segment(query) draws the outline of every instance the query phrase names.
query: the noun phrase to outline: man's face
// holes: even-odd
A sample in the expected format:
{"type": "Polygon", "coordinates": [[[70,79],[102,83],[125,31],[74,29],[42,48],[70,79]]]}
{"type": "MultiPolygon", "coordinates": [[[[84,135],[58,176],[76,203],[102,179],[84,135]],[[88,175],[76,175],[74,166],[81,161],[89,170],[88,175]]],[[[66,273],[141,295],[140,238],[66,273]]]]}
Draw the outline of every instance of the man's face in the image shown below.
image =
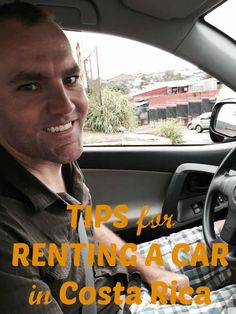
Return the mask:
{"type": "Polygon", "coordinates": [[[66,163],[78,158],[82,151],[82,130],[88,106],[85,93],[78,79],[79,69],[73,58],[70,46],[64,34],[55,24],[47,22],[33,27],[28,27],[16,21],[1,22],[0,33],[1,48],[0,53],[0,142],[10,153],[24,161],[30,158],[31,162],[41,162],[48,161],[56,163],[66,163]]]}

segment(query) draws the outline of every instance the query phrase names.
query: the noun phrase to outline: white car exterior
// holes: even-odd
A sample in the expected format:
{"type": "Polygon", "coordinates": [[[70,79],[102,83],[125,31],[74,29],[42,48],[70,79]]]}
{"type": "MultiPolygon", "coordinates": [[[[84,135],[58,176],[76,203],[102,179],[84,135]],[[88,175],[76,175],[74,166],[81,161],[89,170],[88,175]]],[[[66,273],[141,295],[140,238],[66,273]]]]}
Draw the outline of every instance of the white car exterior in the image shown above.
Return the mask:
{"type": "Polygon", "coordinates": [[[191,125],[189,127],[190,129],[194,129],[199,133],[200,133],[204,130],[209,129],[210,125],[211,112],[206,112],[195,118],[193,119],[191,125]]]}

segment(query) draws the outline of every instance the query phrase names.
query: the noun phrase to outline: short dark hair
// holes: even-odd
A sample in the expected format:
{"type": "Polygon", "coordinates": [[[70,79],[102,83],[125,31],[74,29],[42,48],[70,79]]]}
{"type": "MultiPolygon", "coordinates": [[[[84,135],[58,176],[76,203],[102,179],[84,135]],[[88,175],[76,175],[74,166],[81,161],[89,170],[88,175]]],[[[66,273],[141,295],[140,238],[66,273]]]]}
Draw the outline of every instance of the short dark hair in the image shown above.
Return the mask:
{"type": "Polygon", "coordinates": [[[35,5],[26,2],[20,1],[13,1],[15,2],[7,3],[0,5],[0,22],[3,21],[7,20],[12,19],[19,21],[28,26],[33,26],[41,23],[42,22],[48,22],[48,21],[56,23],[55,18],[50,14],[39,7],[35,5]]]}

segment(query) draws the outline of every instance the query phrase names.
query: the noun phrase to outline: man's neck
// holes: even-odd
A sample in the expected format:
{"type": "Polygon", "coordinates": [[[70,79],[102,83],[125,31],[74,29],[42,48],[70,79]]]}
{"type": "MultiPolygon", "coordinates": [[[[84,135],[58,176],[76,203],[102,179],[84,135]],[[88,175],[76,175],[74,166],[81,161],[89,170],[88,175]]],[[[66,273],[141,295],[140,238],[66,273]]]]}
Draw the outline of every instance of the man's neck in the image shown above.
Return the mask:
{"type": "Polygon", "coordinates": [[[55,193],[66,192],[66,188],[62,173],[62,164],[54,163],[49,161],[33,160],[30,157],[26,156],[10,151],[8,152],[26,169],[45,185],[51,190],[55,193]]]}
{"type": "Polygon", "coordinates": [[[51,190],[55,193],[66,192],[66,187],[63,179],[62,172],[62,165],[56,165],[56,167],[53,163],[52,165],[41,165],[40,167],[34,168],[30,168],[26,166],[22,165],[51,190]]]}

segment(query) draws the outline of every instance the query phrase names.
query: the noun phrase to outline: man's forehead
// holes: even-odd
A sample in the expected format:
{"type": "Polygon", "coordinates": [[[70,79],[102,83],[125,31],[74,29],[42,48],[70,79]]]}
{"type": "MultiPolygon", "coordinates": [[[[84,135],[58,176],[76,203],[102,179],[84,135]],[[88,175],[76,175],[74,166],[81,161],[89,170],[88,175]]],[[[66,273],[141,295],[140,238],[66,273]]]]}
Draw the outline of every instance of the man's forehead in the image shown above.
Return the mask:
{"type": "Polygon", "coordinates": [[[8,65],[16,58],[20,61],[28,61],[29,64],[36,61],[38,62],[55,59],[57,61],[70,62],[73,58],[71,48],[67,38],[61,29],[51,23],[42,23],[36,26],[30,27],[25,26],[18,22],[14,21],[12,26],[11,24],[4,25],[4,31],[0,22],[0,40],[1,44],[0,55],[0,64],[9,60],[8,65]],[[8,32],[10,28],[11,32],[8,32]],[[18,24],[19,28],[16,27],[18,24]],[[15,32],[13,33],[14,28],[15,32]]]}
{"type": "Polygon", "coordinates": [[[75,73],[76,71],[76,63],[73,56],[70,45],[67,38],[63,32],[58,26],[51,22],[44,22],[38,25],[30,27],[26,26],[20,22],[14,20],[5,22],[3,26],[1,21],[0,24],[0,40],[1,44],[0,55],[0,78],[1,82],[5,81],[9,82],[15,78],[22,78],[32,73],[36,77],[50,77],[53,75],[61,75],[75,73]]]}
{"type": "Polygon", "coordinates": [[[78,72],[78,66],[74,58],[70,47],[62,41],[61,44],[57,41],[55,44],[52,40],[49,44],[42,45],[38,40],[30,43],[26,43],[10,41],[12,45],[8,45],[2,49],[0,49],[0,80],[8,81],[9,82],[13,80],[16,81],[32,76],[32,80],[35,77],[49,78],[56,75],[71,75],[78,72]]]}
{"type": "Polygon", "coordinates": [[[67,38],[60,27],[56,24],[52,22],[42,22],[38,24],[31,26],[26,25],[18,20],[10,19],[9,20],[1,21],[0,24],[0,41],[9,43],[11,45],[15,43],[20,45],[32,44],[37,42],[41,42],[54,41],[55,44],[58,40],[59,45],[62,41],[68,42],[67,38]]]}

